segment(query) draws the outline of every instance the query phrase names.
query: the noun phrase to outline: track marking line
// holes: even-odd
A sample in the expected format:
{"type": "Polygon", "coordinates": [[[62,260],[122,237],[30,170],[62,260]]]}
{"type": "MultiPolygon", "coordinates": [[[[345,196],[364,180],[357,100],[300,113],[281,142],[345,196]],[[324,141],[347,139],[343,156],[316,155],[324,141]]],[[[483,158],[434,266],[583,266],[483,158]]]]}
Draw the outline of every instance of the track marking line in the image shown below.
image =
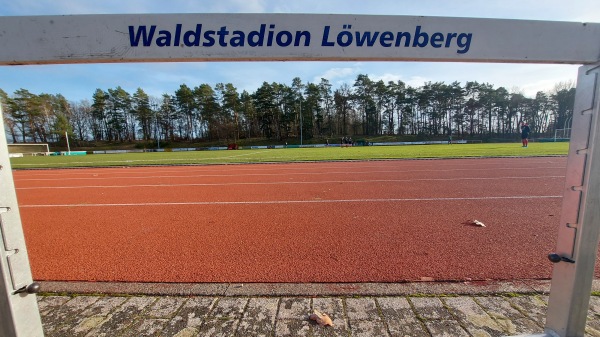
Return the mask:
{"type": "MultiPolygon", "coordinates": [[[[64,177],[53,179],[55,178],[23,178],[15,179],[18,181],[54,181],[58,180],[62,181],[67,180],[103,180],[126,179],[130,179],[183,178],[208,177],[233,177],[256,176],[280,176],[303,175],[341,175],[387,173],[411,173],[416,172],[420,173],[425,172],[453,172],[476,171],[485,171],[508,170],[514,171],[531,170],[539,170],[539,168],[496,168],[492,169],[453,169],[449,170],[445,169],[437,170],[408,170],[404,171],[388,170],[362,171],[334,171],[322,172],[272,173],[235,174],[206,174],[184,175],[171,175],[163,176],[159,175],[145,176],[121,176],[99,177],[64,177]]],[[[563,168],[554,168],[557,169],[565,169],[563,168]]]]}
{"type": "Polygon", "coordinates": [[[372,203],[383,202],[413,202],[418,201],[422,202],[433,201],[459,201],[482,200],[506,200],[529,199],[557,199],[563,197],[559,195],[546,195],[544,196],[506,196],[488,197],[459,197],[437,198],[404,198],[382,199],[348,199],[326,200],[299,200],[277,201],[223,201],[201,202],[180,202],[158,203],[126,203],[120,204],[116,203],[94,204],[60,204],[52,205],[48,204],[26,205],[20,205],[21,208],[42,208],[65,207],[102,207],[147,206],[175,206],[198,205],[204,205],[208,206],[217,205],[254,205],[277,204],[304,204],[327,203],[363,203],[368,202],[372,203]]]}
{"type": "Polygon", "coordinates": [[[144,187],[179,187],[202,186],[221,186],[254,185],[279,185],[302,184],[328,184],[351,183],[372,183],[383,182],[387,183],[402,182],[447,181],[466,181],[471,180],[475,181],[486,180],[497,180],[510,179],[508,180],[524,179],[528,180],[533,179],[564,179],[566,176],[546,176],[524,177],[516,177],[478,177],[456,178],[432,178],[410,179],[385,179],[363,180],[341,180],[319,181],[292,181],[270,182],[249,182],[227,183],[199,183],[177,184],[141,184],[119,185],[96,185],[74,186],[47,186],[25,187],[18,187],[17,190],[59,189],[80,189],[103,188],[121,188],[144,187]]]}
{"type": "MultiPolygon", "coordinates": [[[[68,169],[70,175],[90,175],[91,172],[103,172],[107,170],[116,171],[125,171],[130,174],[145,173],[151,171],[156,173],[191,172],[221,172],[223,168],[214,168],[220,165],[212,165],[210,166],[198,166],[194,167],[186,166],[178,166],[167,169],[163,169],[163,167],[107,167],[103,168],[85,167],[80,170],[75,171],[71,169],[68,169]]],[[[277,171],[303,170],[312,169],[316,170],[331,169],[338,169],[341,165],[327,165],[331,163],[320,163],[317,165],[312,165],[304,162],[301,168],[286,163],[278,165],[277,171]]],[[[473,166],[477,167],[488,166],[498,167],[498,163],[458,163],[443,163],[436,163],[438,167],[469,167],[473,166]]],[[[26,172],[26,176],[65,176],[64,169],[56,169],[37,171],[30,171],[26,172]],[[61,171],[56,173],[49,173],[49,171],[61,171]]],[[[238,165],[233,167],[237,172],[244,171],[265,171],[265,169],[272,170],[273,166],[267,166],[260,164],[248,164],[246,165],[238,165]]],[[[362,169],[369,168],[373,168],[392,167],[398,164],[391,164],[387,162],[381,162],[380,166],[367,162],[359,163],[362,165],[349,165],[357,163],[351,162],[349,163],[341,163],[347,166],[358,167],[362,169]],[[368,163],[368,165],[363,164],[368,163]]],[[[563,163],[543,161],[544,168],[567,168],[563,163]],[[559,165],[559,166],[549,167],[548,164],[559,165]]],[[[424,165],[402,165],[408,168],[414,168],[424,165]]],[[[25,171],[16,171],[16,175],[25,171]]],[[[531,163],[536,165],[539,163],[531,163]]],[[[515,170],[522,168],[515,168],[515,170]]]]}

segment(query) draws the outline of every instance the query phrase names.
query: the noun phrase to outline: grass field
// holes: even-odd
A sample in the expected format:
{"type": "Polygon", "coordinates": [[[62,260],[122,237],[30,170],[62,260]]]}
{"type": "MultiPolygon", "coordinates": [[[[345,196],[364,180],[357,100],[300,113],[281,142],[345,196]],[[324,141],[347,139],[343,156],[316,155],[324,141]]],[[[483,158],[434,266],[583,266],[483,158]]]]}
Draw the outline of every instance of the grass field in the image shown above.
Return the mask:
{"type": "Polygon", "coordinates": [[[100,154],[81,156],[37,156],[17,158],[11,158],[12,169],[77,167],[160,165],[253,163],[343,160],[370,160],[393,159],[434,158],[502,157],[566,155],[568,151],[568,143],[559,142],[557,143],[530,143],[529,148],[522,148],[519,143],[483,144],[423,145],[359,147],[342,148],[338,147],[318,148],[260,149],[221,151],[158,152],[152,153],[100,154]]]}

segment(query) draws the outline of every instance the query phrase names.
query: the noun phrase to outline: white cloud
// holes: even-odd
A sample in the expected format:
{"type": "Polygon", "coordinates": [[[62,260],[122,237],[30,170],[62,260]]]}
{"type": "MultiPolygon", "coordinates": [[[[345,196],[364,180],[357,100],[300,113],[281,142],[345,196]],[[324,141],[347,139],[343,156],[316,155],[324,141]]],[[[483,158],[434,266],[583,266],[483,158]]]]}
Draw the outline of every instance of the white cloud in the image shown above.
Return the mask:
{"type": "Polygon", "coordinates": [[[414,87],[419,87],[425,85],[423,84],[430,81],[434,81],[433,80],[425,77],[419,76],[412,76],[405,80],[402,80],[408,85],[414,87]]]}
{"type": "Polygon", "coordinates": [[[314,76],[312,82],[320,82],[321,78],[328,79],[331,83],[340,79],[345,79],[356,74],[360,71],[358,67],[344,67],[342,68],[331,68],[326,71],[320,75],[314,76]]]}
{"type": "Polygon", "coordinates": [[[191,7],[197,12],[200,10],[203,12],[224,13],[265,13],[267,10],[267,1],[259,0],[254,0],[250,1],[246,0],[220,0],[218,1],[212,1],[203,3],[199,1],[189,1],[191,7]]]}
{"type": "Polygon", "coordinates": [[[377,81],[382,80],[386,84],[391,81],[395,83],[402,80],[406,85],[414,87],[421,87],[425,82],[434,81],[434,80],[426,77],[420,76],[411,76],[407,77],[400,74],[386,73],[382,75],[375,75],[370,77],[372,81],[377,81]]]}

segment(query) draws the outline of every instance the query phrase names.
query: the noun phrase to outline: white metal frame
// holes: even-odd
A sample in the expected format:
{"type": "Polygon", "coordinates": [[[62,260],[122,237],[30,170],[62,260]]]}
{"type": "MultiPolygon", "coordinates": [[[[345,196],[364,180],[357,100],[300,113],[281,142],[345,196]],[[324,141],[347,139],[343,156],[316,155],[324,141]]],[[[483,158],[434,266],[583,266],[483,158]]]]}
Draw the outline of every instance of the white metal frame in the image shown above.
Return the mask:
{"type": "MultiPolygon", "coordinates": [[[[0,301],[0,336],[4,337],[21,336],[26,337],[43,336],[42,326],[35,294],[40,288],[33,282],[24,237],[8,152],[4,124],[3,122],[0,131],[0,242],[0,301]]],[[[2,107],[0,103],[0,119],[2,120],[2,107]]]]}
{"type": "MultiPolygon", "coordinates": [[[[583,64],[579,71],[565,188],[556,251],[548,256],[556,264],[554,268],[544,333],[529,337],[573,337],[584,336],[585,327],[600,231],[600,24],[489,19],[385,16],[274,14],[148,14],[144,15],[109,15],[0,17],[0,65],[119,62],[252,61],[321,60],[490,62],[583,64]],[[201,33],[224,27],[257,37],[263,26],[284,37],[297,31],[312,35],[314,44],[290,48],[249,45],[234,48],[225,41],[220,45],[209,46],[191,43],[207,37],[201,33]],[[348,38],[365,31],[378,32],[382,38],[373,40],[375,46],[355,45],[332,47],[334,40],[339,45],[346,44],[348,38]],[[415,39],[411,46],[398,43],[391,49],[391,36],[400,36],[400,32],[412,32],[415,39]],[[141,47],[142,26],[147,32],[155,28],[162,41],[149,39],[141,47]],[[430,46],[418,35],[426,31],[430,34],[430,46]]],[[[3,126],[0,131],[0,215],[1,219],[0,280],[0,336],[19,337],[39,336],[43,335],[35,295],[38,287],[32,282],[3,126]]]]}
{"type": "Polygon", "coordinates": [[[554,267],[546,323],[546,333],[550,336],[583,336],[584,332],[600,234],[600,82],[600,64],[580,67],[578,78],[571,139],[567,167],[567,173],[556,252],[561,259],[554,267]]]}
{"type": "Polygon", "coordinates": [[[567,163],[567,171],[556,251],[549,255],[549,259],[556,264],[553,273],[544,334],[532,335],[522,335],[522,337],[575,337],[584,336],[600,233],[600,63],[593,65],[583,66],[579,69],[569,152],[567,163]]]}

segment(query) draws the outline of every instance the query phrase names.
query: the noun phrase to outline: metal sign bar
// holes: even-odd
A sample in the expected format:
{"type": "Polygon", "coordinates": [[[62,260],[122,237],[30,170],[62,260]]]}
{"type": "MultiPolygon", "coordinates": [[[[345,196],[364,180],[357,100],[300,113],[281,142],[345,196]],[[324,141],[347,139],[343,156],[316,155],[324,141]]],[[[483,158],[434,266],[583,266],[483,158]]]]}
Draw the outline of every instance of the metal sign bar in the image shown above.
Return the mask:
{"type": "MultiPolygon", "coordinates": [[[[33,282],[23,232],[8,153],[4,124],[0,129],[0,261],[0,309],[0,337],[34,337],[43,336],[42,325],[35,293],[39,291],[39,286],[33,282]]],[[[2,118],[2,108],[0,103],[0,118],[2,118]]]]}
{"type": "Polygon", "coordinates": [[[259,61],[328,60],[350,61],[354,60],[476,62],[553,63],[588,64],[598,62],[600,55],[600,23],[556,22],[494,19],[399,16],[296,14],[144,14],[140,15],[96,15],[0,17],[0,65],[105,62],[259,61]]]}

